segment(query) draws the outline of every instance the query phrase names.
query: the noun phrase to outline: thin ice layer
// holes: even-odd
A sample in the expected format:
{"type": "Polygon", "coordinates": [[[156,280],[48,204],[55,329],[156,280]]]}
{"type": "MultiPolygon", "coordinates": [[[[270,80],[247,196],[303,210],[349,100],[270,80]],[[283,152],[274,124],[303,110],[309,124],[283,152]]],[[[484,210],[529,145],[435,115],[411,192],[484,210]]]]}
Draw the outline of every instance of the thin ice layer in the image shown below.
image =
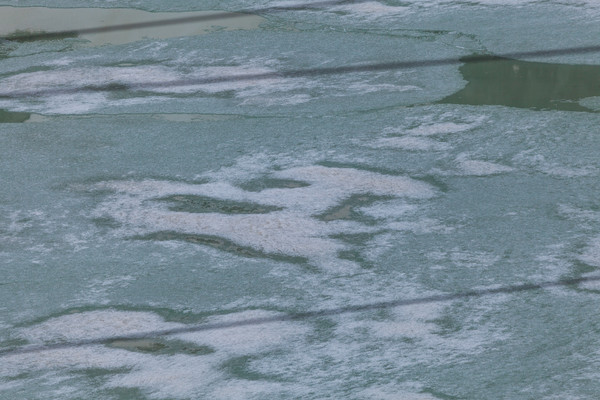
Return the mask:
{"type": "MultiPolygon", "coordinates": [[[[172,19],[214,17],[224,14],[220,12],[149,12],[140,10],[119,8],[57,8],[35,7],[0,7],[0,36],[16,37],[49,32],[72,31],[93,28],[164,21],[172,19]]],[[[193,23],[166,24],[134,29],[111,30],[81,35],[82,39],[89,41],[92,45],[121,44],[151,38],[162,39],[203,34],[215,29],[215,25],[227,29],[255,29],[264,20],[260,17],[249,14],[243,15],[231,13],[229,18],[222,18],[212,21],[192,21],[193,23]]],[[[66,38],[80,35],[65,35],[66,38]]]]}
{"type": "MultiPolygon", "coordinates": [[[[87,370],[105,370],[106,378],[97,389],[134,388],[144,390],[150,398],[186,398],[197,396],[207,396],[211,398],[223,398],[229,384],[237,384],[239,379],[229,376],[222,368],[223,363],[233,357],[254,355],[284,347],[306,335],[308,330],[300,323],[276,322],[236,327],[220,330],[200,332],[154,339],[168,342],[175,340],[211,348],[212,352],[205,354],[153,354],[151,350],[140,351],[124,342],[115,347],[98,345],[90,346],[68,345],[64,348],[3,356],[0,365],[0,378],[8,378],[29,373],[29,378],[13,385],[13,389],[28,382],[41,386],[59,386],[67,398],[90,395],[76,385],[81,380],[71,381],[67,379],[87,370]]],[[[21,330],[22,337],[36,343],[60,340],[75,341],[93,338],[97,335],[120,337],[136,333],[185,327],[185,324],[168,322],[156,314],[149,312],[98,310],[59,316],[21,330]]],[[[278,317],[278,313],[258,310],[213,317],[205,322],[212,323],[233,323],[263,318],[278,317]]],[[[271,393],[284,390],[283,386],[266,382],[253,388],[237,389],[249,394],[271,393]]]]}

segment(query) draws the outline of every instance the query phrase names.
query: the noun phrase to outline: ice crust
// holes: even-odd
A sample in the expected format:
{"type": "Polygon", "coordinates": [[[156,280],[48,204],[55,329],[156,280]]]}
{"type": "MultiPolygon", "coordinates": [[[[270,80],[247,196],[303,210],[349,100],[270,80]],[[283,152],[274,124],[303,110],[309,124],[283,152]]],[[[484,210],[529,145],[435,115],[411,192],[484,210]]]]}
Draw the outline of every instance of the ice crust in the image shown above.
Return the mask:
{"type": "Polygon", "coordinates": [[[247,246],[267,254],[277,254],[306,258],[310,263],[333,270],[343,270],[354,263],[338,259],[337,254],[348,247],[331,235],[339,234],[379,232],[382,228],[373,228],[351,220],[321,220],[318,215],[339,204],[353,195],[359,194],[420,199],[428,199],[435,195],[435,190],[431,185],[407,177],[390,175],[350,168],[338,168],[313,165],[293,168],[273,172],[271,176],[280,179],[291,179],[309,184],[308,186],[292,188],[271,188],[256,192],[246,191],[226,181],[219,181],[202,184],[193,184],[154,180],[132,181],[107,181],[94,185],[94,189],[110,190],[116,192],[93,213],[98,217],[109,216],[125,226],[126,234],[147,234],[155,232],[171,232],[222,237],[242,246],[247,246]],[[168,210],[163,204],[153,201],[171,195],[187,195],[208,196],[218,199],[244,201],[283,208],[283,210],[257,214],[194,213],[168,210]]]}

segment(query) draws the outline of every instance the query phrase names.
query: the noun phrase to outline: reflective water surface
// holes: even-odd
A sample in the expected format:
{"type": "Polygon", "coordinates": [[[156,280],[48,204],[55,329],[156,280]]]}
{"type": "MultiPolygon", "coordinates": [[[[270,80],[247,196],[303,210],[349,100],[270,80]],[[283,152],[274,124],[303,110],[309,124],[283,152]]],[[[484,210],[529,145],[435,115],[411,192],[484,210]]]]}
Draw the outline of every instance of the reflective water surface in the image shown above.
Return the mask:
{"type": "Polygon", "coordinates": [[[471,62],[468,57],[464,59],[465,63],[459,68],[464,79],[468,82],[464,89],[441,100],[447,103],[481,105],[501,105],[542,110],[593,111],[579,102],[585,98],[600,96],[600,66],[592,65],[578,65],[531,62],[491,57],[486,61],[471,62]]]}

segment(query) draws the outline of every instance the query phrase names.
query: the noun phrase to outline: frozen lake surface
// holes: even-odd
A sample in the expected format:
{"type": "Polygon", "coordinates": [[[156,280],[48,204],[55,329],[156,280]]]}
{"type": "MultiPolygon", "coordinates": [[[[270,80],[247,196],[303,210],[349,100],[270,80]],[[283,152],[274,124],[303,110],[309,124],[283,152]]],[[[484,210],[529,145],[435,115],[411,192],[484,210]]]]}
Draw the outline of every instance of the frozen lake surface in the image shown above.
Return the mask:
{"type": "Polygon", "coordinates": [[[600,392],[600,285],[595,278],[600,275],[600,52],[577,52],[512,59],[501,54],[600,45],[600,5],[594,1],[447,0],[361,1],[289,11],[280,9],[198,23],[30,40],[22,35],[292,5],[286,1],[22,1],[0,1],[0,35],[12,37],[0,44],[0,399],[594,399],[600,392]],[[462,61],[437,65],[330,74],[277,75],[282,71],[441,59],[462,61]],[[287,318],[291,314],[397,301],[407,302],[364,310],[287,318]],[[515,285],[573,279],[589,281],[513,291],[515,285]],[[30,352],[28,346],[61,345],[30,352]],[[453,296],[478,289],[481,295],[453,296]],[[220,79],[253,75],[256,79],[220,79]]]}

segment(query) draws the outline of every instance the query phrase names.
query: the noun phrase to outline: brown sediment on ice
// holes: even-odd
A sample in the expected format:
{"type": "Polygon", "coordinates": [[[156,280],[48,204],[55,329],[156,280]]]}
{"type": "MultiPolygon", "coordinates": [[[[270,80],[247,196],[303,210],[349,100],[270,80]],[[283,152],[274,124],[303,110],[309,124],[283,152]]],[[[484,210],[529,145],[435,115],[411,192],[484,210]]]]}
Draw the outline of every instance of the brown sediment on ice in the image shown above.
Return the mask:
{"type": "Polygon", "coordinates": [[[117,44],[132,42],[147,38],[162,39],[167,38],[200,35],[217,29],[234,30],[256,29],[264,19],[258,16],[249,14],[227,13],[220,11],[176,12],[149,12],[140,10],[120,8],[66,8],[20,7],[0,6],[0,37],[21,41],[41,40],[45,38],[54,40],[72,37],[78,37],[89,41],[92,45],[117,44]],[[103,32],[85,33],[86,29],[104,27],[116,27],[103,32]],[[150,22],[153,26],[127,28],[126,25],[132,25],[150,22]],[[195,17],[205,17],[215,16],[215,19],[194,21],[195,17]],[[173,23],[167,21],[185,19],[189,22],[173,23]],[[122,29],[116,28],[123,25],[122,29]]]}

